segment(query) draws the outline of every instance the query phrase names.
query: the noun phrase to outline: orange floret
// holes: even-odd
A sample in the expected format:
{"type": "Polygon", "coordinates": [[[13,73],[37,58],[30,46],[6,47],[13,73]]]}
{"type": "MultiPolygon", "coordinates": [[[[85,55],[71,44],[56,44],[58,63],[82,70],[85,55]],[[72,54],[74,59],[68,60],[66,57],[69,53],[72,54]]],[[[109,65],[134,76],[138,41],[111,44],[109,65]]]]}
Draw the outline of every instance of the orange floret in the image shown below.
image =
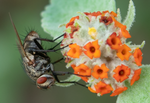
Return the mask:
{"type": "Polygon", "coordinates": [[[69,23],[66,24],[66,28],[69,26],[74,24],[75,19],[79,19],[79,16],[75,16],[77,17],[72,17],[69,22],[69,23]]]}
{"type": "Polygon", "coordinates": [[[142,71],[141,67],[140,69],[134,71],[134,74],[131,80],[130,84],[131,86],[135,83],[134,82],[139,80],[140,79],[141,69],[142,71]]]}
{"type": "Polygon", "coordinates": [[[90,87],[87,88],[93,93],[95,93],[97,92],[90,87]]]}
{"type": "Polygon", "coordinates": [[[68,63],[72,60],[70,58],[66,57],[65,62],[66,63],[68,63]]]}
{"type": "Polygon", "coordinates": [[[117,55],[122,61],[125,60],[129,60],[129,58],[132,54],[128,51],[131,51],[131,49],[125,44],[121,46],[117,51],[117,55]]]}
{"type": "Polygon", "coordinates": [[[141,64],[142,60],[143,56],[142,58],[142,53],[140,49],[138,48],[139,49],[135,49],[134,54],[133,52],[134,59],[137,65],[139,66],[143,65],[141,64]]]}
{"type": "Polygon", "coordinates": [[[126,38],[131,38],[131,36],[127,30],[125,29],[128,28],[124,25],[123,27],[122,25],[121,31],[122,35],[126,38]]]}
{"type": "Polygon", "coordinates": [[[115,17],[117,17],[117,14],[114,12],[112,11],[109,13],[115,17]]]}
{"type": "Polygon", "coordinates": [[[118,95],[124,91],[125,91],[129,88],[125,87],[120,87],[116,89],[110,96],[114,96],[118,95]]]}
{"type": "Polygon", "coordinates": [[[109,38],[108,38],[106,42],[111,48],[116,50],[119,49],[121,44],[122,44],[120,39],[115,32],[111,34],[109,38]]]}
{"type": "Polygon", "coordinates": [[[97,79],[99,78],[103,79],[104,78],[108,78],[108,74],[107,73],[109,70],[104,63],[103,65],[102,63],[101,67],[97,65],[94,66],[92,76],[97,79]]]}
{"type": "Polygon", "coordinates": [[[99,22],[102,22],[106,25],[108,25],[112,23],[113,21],[110,15],[109,17],[106,16],[101,16],[101,19],[99,19],[99,22]]]}
{"type": "Polygon", "coordinates": [[[79,26],[75,27],[77,26],[71,25],[71,33],[69,34],[71,39],[72,38],[73,38],[74,31],[75,32],[79,30],[79,26]]]}
{"type": "Polygon", "coordinates": [[[91,12],[84,12],[84,14],[88,16],[89,15],[91,15],[91,12]]]}
{"type": "Polygon", "coordinates": [[[121,66],[118,66],[112,71],[116,73],[112,76],[117,80],[115,81],[120,82],[118,81],[122,82],[127,79],[130,74],[130,68],[122,64],[121,66]]]}
{"type": "Polygon", "coordinates": [[[103,16],[107,13],[109,13],[109,11],[107,10],[102,12],[102,16],[103,16]]]}
{"type": "Polygon", "coordinates": [[[121,28],[124,26],[124,25],[119,22],[113,17],[112,18],[115,23],[115,26],[121,28]]]}
{"type": "Polygon", "coordinates": [[[72,59],[68,57],[66,52],[65,54],[64,52],[64,56],[67,57],[65,59],[65,63],[69,63],[71,60],[72,59]]]}
{"type": "Polygon", "coordinates": [[[70,66],[74,69],[76,66],[77,65],[73,64],[70,66]]]}
{"type": "Polygon", "coordinates": [[[95,12],[91,13],[91,15],[96,17],[102,14],[100,11],[95,12]]]}
{"type": "Polygon", "coordinates": [[[69,47],[70,49],[67,53],[67,55],[73,58],[79,58],[80,54],[81,56],[82,51],[80,47],[80,45],[79,47],[76,43],[74,44],[70,44],[69,47]]]}
{"type": "Polygon", "coordinates": [[[87,50],[83,52],[91,59],[94,57],[95,58],[99,58],[101,54],[101,52],[99,48],[100,48],[99,43],[98,45],[98,40],[95,41],[87,43],[84,47],[84,49],[85,49],[87,50]]]}
{"type": "Polygon", "coordinates": [[[64,38],[67,38],[68,37],[66,33],[64,34],[64,38]]]}
{"type": "Polygon", "coordinates": [[[91,69],[87,66],[84,64],[80,64],[79,66],[71,65],[73,67],[74,71],[75,74],[84,75],[79,77],[81,77],[81,79],[83,79],[86,83],[88,80],[88,78],[83,76],[90,76],[91,74],[91,69]]]}
{"type": "Polygon", "coordinates": [[[110,93],[113,89],[109,84],[106,84],[101,81],[95,85],[96,93],[100,93],[102,97],[103,93],[104,94],[110,93]]]}
{"type": "Polygon", "coordinates": [[[83,13],[86,14],[88,16],[89,15],[97,17],[98,16],[102,14],[100,11],[95,12],[91,13],[85,12],[83,13]]]}
{"type": "Polygon", "coordinates": [[[115,23],[115,26],[120,28],[121,30],[121,35],[126,38],[131,38],[131,36],[127,30],[126,29],[126,25],[124,25],[119,22],[113,17],[112,18],[115,23]]]}

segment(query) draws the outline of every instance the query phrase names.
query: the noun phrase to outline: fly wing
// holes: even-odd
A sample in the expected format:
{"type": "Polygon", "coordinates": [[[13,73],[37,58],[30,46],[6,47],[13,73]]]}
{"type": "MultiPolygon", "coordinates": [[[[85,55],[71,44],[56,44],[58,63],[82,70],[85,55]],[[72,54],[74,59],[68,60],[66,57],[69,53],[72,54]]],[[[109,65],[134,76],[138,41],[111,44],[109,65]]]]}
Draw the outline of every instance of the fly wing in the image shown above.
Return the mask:
{"type": "Polygon", "coordinates": [[[23,57],[27,57],[25,52],[20,38],[16,28],[11,17],[10,13],[9,12],[10,19],[16,34],[18,41],[17,40],[17,45],[22,56],[23,57]]]}
{"type": "Polygon", "coordinates": [[[20,38],[16,28],[11,17],[10,13],[9,12],[10,19],[16,34],[18,41],[17,40],[17,45],[21,54],[22,58],[27,59],[23,61],[30,63],[28,64],[32,64],[32,62],[28,57],[26,54],[26,53],[23,46],[20,38]]]}

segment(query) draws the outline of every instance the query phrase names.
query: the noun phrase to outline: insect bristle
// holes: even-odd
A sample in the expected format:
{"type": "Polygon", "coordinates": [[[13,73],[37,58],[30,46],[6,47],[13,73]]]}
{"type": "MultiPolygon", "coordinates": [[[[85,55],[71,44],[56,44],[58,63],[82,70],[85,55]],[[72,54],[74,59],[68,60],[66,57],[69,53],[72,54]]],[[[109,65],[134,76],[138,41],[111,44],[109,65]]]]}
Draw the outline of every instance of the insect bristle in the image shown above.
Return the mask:
{"type": "Polygon", "coordinates": [[[26,27],[25,30],[25,34],[29,34],[31,31],[35,31],[36,33],[40,32],[36,29],[34,28],[36,27],[26,27]]]}

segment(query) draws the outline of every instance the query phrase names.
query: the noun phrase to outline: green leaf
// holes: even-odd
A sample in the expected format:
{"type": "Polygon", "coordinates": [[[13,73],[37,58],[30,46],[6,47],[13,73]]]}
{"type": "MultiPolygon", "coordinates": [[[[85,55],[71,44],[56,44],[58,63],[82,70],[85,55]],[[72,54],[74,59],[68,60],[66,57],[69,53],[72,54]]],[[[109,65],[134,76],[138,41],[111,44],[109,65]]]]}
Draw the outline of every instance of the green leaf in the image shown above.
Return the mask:
{"type": "Polygon", "coordinates": [[[141,78],[137,81],[136,81],[131,87],[129,83],[126,83],[126,84],[128,87],[127,91],[125,91],[121,94],[118,96],[117,101],[116,103],[150,103],[150,65],[143,65],[142,67],[141,65],[142,71],[140,77],[141,78]]]}
{"type": "MultiPolygon", "coordinates": [[[[70,77],[63,81],[60,82],[70,81],[73,81],[78,82],[81,78],[75,75],[71,75],[70,77]]],[[[58,86],[63,87],[67,87],[75,84],[73,83],[60,83],[56,82],[55,85],[58,86]]]]}
{"type": "Polygon", "coordinates": [[[127,26],[127,30],[131,30],[130,29],[134,21],[135,17],[135,8],[134,4],[132,0],[130,0],[129,4],[128,11],[126,18],[123,23],[123,24],[127,26]]]}
{"type": "Polygon", "coordinates": [[[120,10],[118,7],[117,12],[117,21],[121,23],[121,18],[122,20],[120,10]]]}
{"type": "MultiPolygon", "coordinates": [[[[73,17],[78,15],[77,12],[91,12],[102,11],[107,10],[116,12],[116,7],[115,0],[50,0],[51,2],[52,3],[47,6],[46,5],[45,11],[44,11],[41,13],[42,17],[42,26],[45,32],[46,32],[51,35],[51,36],[55,38],[61,35],[65,29],[65,27],[58,28],[60,24],[65,24],[73,17]]],[[[61,40],[57,41],[58,42],[61,40]]]]}

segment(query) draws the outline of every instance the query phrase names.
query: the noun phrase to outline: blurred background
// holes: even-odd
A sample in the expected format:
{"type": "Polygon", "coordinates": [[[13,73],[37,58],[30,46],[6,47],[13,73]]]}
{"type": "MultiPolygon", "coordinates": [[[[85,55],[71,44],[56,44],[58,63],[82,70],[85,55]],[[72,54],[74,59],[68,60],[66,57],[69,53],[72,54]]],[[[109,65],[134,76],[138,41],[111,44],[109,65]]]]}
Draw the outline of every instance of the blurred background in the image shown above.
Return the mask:
{"type": "MultiPolygon", "coordinates": [[[[12,16],[14,22],[21,37],[24,38],[30,30],[36,30],[42,38],[50,38],[50,36],[44,32],[41,26],[41,18],[40,13],[44,10],[45,6],[49,4],[49,0],[0,0],[0,103],[115,103],[117,97],[109,97],[110,94],[99,97],[95,94],[92,93],[87,89],[77,85],[74,85],[70,87],[64,88],[66,87],[60,87],[54,86],[48,90],[41,90],[36,87],[32,81],[28,78],[21,65],[21,59],[20,54],[16,45],[16,36],[9,18],[8,12],[10,12],[12,16]]],[[[128,40],[136,44],[140,44],[144,39],[146,42],[146,46],[142,49],[143,55],[143,59],[142,64],[149,64],[150,52],[149,46],[150,44],[149,38],[150,38],[149,30],[150,26],[149,24],[150,12],[149,14],[150,5],[149,7],[150,1],[148,0],[133,0],[135,4],[136,8],[136,18],[132,28],[131,27],[130,33],[132,38],[128,40]]],[[[122,20],[126,16],[129,0],[116,0],[116,6],[121,9],[122,20]]],[[[64,62],[60,62],[55,66],[55,70],[66,70],[64,62]]],[[[62,57],[58,51],[57,53],[50,53],[53,62],[54,61],[62,57]]],[[[50,45],[52,44],[46,43],[50,45]]]]}

